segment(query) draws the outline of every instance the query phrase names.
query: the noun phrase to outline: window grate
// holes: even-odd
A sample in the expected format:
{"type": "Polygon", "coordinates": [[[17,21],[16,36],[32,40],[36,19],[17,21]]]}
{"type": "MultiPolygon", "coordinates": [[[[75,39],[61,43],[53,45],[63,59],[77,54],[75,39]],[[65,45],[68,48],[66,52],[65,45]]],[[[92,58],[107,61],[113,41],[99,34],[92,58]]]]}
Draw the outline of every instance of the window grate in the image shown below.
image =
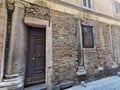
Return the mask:
{"type": "Polygon", "coordinates": [[[91,8],[91,0],[88,0],[88,8],[91,8]]]}
{"type": "Polygon", "coordinates": [[[120,3],[116,1],[115,2],[115,10],[116,14],[120,14],[120,3]]]}
{"type": "Polygon", "coordinates": [[[83,44],[83,48],[94,48],[94,44],[93,31],[93,27],[92,26],[82,25],[82,38],[83,44]]]}
{"type": "Polygon", "coordinates": [[[82,0],[83,2],[83,7],[91,9],[92,7],[92,0],[82,0]]]}

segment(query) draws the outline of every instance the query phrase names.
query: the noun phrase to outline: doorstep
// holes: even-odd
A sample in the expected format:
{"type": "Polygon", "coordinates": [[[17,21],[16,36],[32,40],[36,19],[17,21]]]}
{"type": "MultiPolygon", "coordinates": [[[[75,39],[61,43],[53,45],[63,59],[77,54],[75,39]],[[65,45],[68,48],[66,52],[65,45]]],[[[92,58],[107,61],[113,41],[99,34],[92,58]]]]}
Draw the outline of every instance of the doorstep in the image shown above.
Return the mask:
{"type": "Polygon", "coordinates": [[[46,84],[38,84],[40,85],[36,85],[29,87],[28,87],[23,90],[46,90],[47,87],[46,84]]]}

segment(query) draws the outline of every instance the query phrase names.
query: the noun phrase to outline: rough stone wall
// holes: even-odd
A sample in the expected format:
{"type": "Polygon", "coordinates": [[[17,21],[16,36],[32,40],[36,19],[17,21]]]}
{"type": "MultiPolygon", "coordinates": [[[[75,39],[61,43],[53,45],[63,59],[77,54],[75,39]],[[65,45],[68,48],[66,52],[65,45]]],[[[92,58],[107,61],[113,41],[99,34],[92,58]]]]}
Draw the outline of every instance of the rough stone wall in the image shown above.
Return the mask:
{"type": "Polygon", "coordinates": [[[53,35],[53,56],[54,72],[54,80],[60,83],[61,82],[65,81],[74,80],[74,81],[77,80],[76,73],[76,71],[77,67],[76,62],[78,59],[77,42],[77,21],[74,17],[74,16],[59,12],[53,11],[51,11],[51,20],[53,28],[52,27],[53,33],[52,31],[53,35]]]}
{"type": "Polygon", "coordinates": [[[26,8],[26,16],[29,17],[33,17],[49,21],[52,23],[52,29],[53,43],[53,60],[54,74],[54,78],[53,82],[58,83],[58,84],[64,81],[67,81],[72,80],[77,81],[77,77],[75,73],[76,73],[77,67],[76,63],[78,59],[78,57],[77,52],[78,54],[77,47],[77,21],[74,16],[60,12],[55,11],[44,7],[31,4],[30,5],[30,6],[26,8]]]}
{"type": "MultiPolygon", "coordinates": [[[[83,49],[84,55],[85,66],[86,66],[88,73],[88,81],[91,80],[99,79],[105,77],[115,75],[120,68],[120,67],[119,67],[115,69],[110,68],[112,67],[113,62],[116,62],[119,66],[119,49],[120,51],[119,42],[120,26],[118,26],[108,25],[108,24],[95,21],[90,20],[90,23],[91,21],[93,28],[94,26],[93,32],[94,30],[94,36],[95,48],[88,49],[86,48],[83,49]],[[97,73],[95,70],[97,70],[95,69],[100,67],[102,67],[105,69],[102,71],[97,73]],[[97,77],[92,77],[95,75],[97,77]]],[[[89,23],[88,24],[89,26],[89,23]]]]}
{"type": "MultiPolygon", "coordinates": [[[[78,81],[78,76],[77,78],[76,73],[77,67],[78,67],[76,63],[78,59],[77,40],[77,21],[73,15],[71,15],[64,13],[52,10],[51,10],[48,8],[36,5],[30,4],[30,6],[26,7],[26,14],[25,16],[38,18],[41,19],[47,20],[51,22],[52,22],[52,26],[53,44],[53,58],[54,78],[53,82],[57,82],[58,84],[62,82],[71,80],[76,81],[78,81]]],[[[103,23],[96,21],[89,20],[83,19],[87,22],[91,22],[94,28],[94,34],[95,48],[89,49],[83,49],[84,53],[85,67],[86,67],[88,72],[87,77],[88,75],[87,80],[89,81],[101,78],[108,76],[114,75],[119,69],[120,71],[120,67],[119,67],[116,69],[112,69],[111,66],[113,62],[114,61],[118,63],[119,64],[120,60],[119,62],[120,56],[119,57],[120,50],[120,42],[119,38],[120,36],[120,27],[118,26],[109,25],[105,23],[103,23]],[[93,77],[93,74],[95,70],[96,67],[104,67],[104,70],[95,75],[94,79],[93,77]]],[[[10,19],[8,19],[8,35],[10,35],[9,30],[10,32],[10,19]]],[[[9,42],[9,38],[7,39],[8,41],[6,42],[9,42]]],[[[8,16],[8,18],[12,18],[10,17],[8,16]]]]}
{"type": "Polygon", "coordinates": [[[45,7],[40,6],[32,4],[29,4],[28,8],[27,6],[26,8],[26,12],[25,16],[28,17],[33,17],[45,20],[49,21],[50,19],[50,9],[49,9],[45,7]]]}
{"type": "Polygon", "coordinates": [[[112,30],[112,37],[113,47],[113,51],[114,53],[113,52],[114,55],[113,59],[118,63],[120,63],[120,27],[118,26],[113,25],[115,26],[111,26],[112,30]]]}

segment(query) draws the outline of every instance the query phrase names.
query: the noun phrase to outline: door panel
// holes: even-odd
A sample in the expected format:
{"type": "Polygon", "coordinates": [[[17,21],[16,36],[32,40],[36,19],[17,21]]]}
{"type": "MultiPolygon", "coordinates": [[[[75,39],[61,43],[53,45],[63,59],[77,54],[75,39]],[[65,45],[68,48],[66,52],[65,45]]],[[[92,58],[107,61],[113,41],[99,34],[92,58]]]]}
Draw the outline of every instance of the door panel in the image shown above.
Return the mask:
{"type": "Polygon", "coordinates": [[[46,54],[45,49],[45,41],[46,43],[45,38],[45,29],[43,28],[37,28],[29,27],[28,30],[28,48],[27,57],[26,70],[26,74],[25,85],[37,84],[40,83],[45,82],[45,52],[46,54]]]}

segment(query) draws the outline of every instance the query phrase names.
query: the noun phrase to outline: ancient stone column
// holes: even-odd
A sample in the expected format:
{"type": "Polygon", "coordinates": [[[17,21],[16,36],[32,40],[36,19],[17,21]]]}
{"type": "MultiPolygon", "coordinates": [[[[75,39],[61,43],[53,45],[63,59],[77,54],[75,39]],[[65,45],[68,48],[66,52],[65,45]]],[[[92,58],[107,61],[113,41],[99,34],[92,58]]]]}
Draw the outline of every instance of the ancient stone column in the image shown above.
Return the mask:
{"type": "Polygon", "coordinates": [[[24,18],[25,11],[23,3],[20,1],[16,1],[15,4],[15,9],[13,13],[12,20],[12,24],[11,35],[10,39],[9,54],[7,63],[6,72],[6,78],[10,78],[20,76],[24,73],[25,56],[26,46],[25,44],[26,40],[26,36],[25,38],[26,34],[25,27],[23,22],[24,18]]]}
{"type": "Polygon", "coordinates": [[[81,25],[81,20],[78,19],[77,24],[78,24],[77,35],[78,49],[78,59],[79,57],[78,63],[79,67],[83,67],[84,65],[83,51],[82,49],[83,49],[82,43],[83,45],[82,40],[82,34],[81,30],[82,32],[81,28],[82,30],[81,25]]]}
{"type": "Polygon", "coordinates": [[[78,61],[78,68],[77,73],[76,71],[77,76],[81,76],[86,74],[87,72],[85,68],[84,61],[83,47],[82,44],[82,31],[81,33],[82,29],[81,31],[82,27],[81,29],[81,22],[82,24],[81,20],[82,19],[78,20],[78,28],[77,35],[78,49],[78,56],[79,60],[78,61]]]}
{"type": "Polygon", "coordinates": [[[5,50],[5,44],[6,40],[5,42],[6,37],[6,33],[7,29],[6,31],[7,19],[7,13],[6,6],[5,2],[6,4],[5,0],[0,0],[0,82],[2,82],[3,76],[3,68],[4,64],[5,50]]]}

